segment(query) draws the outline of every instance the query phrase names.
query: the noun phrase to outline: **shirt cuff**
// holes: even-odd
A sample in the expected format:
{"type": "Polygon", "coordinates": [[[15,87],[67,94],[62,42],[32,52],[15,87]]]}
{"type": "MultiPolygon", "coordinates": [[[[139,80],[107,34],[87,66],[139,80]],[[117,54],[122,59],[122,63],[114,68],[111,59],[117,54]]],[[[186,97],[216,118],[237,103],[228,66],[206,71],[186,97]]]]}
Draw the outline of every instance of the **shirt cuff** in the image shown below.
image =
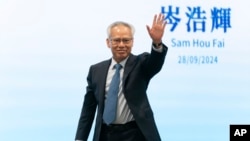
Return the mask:
{"type": "Polygon", "coordinates": [[[163,46],[161,45],[160,44],[159,48],[156,48],[152,45],[153,50],[160,53],[163,52],[163,46]]]}

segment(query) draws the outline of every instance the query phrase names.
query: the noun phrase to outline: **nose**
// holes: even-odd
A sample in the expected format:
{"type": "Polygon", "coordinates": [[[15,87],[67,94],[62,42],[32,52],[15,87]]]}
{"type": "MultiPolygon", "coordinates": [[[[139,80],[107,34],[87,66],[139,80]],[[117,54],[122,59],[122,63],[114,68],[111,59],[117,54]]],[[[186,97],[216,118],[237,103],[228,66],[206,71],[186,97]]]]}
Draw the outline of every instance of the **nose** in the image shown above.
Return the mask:
{"type": "Polygon", "coordinates": [[[120,46],[124,46],[125,44],[123,40],[122,40],[117,44],[120,46]]]}

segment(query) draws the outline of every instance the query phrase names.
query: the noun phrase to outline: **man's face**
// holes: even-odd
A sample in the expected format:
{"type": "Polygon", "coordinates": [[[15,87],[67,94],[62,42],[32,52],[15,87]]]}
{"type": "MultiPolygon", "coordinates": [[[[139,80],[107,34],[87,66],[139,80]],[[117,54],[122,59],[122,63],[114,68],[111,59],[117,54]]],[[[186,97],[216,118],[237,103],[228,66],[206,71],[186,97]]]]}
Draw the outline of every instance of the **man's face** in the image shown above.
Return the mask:
{"type": "Polygon", "coordinates": [[[113,56],[114,59],[118,62],[122,61],[123,60],[130,55],[133,44],[133,35],[131,29],[127,27],[122,25],[120,25],[113,27],[111,30],[110,37],[106,40],[107,44],[107,46],[111,49],[113,56]]]}

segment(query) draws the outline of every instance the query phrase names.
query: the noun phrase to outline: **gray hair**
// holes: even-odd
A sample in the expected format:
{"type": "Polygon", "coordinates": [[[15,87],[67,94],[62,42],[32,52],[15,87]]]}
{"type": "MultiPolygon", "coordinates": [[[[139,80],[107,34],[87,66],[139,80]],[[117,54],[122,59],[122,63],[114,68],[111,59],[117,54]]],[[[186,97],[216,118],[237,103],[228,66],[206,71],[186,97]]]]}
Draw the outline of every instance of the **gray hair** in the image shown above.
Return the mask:
{"type": "Polygon", "coordinates": [[[111,29],[116,26],[121,25],[128,27],[131,31],[133,36],[135,32],[135,30],[134,26],[126,22],[121,21],[117,21],[113,23],[108,26],[107,31],[107,35],[109,39],[111,33],[111,29]]]}

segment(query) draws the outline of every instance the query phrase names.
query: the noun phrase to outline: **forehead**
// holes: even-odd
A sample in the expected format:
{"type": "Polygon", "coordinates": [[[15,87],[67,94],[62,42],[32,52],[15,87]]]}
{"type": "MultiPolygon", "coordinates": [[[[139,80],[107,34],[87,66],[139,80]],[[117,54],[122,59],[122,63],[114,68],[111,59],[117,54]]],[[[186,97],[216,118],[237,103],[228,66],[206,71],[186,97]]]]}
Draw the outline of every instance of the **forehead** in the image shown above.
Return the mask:
{"type": "Polygon", "coordinates": [[[132,31],[130,27],[123,25],[115,25],[117,26],[113,26],[111,29],[111,36],[118,35],[123,35],[132,36],[132,31]]]}

